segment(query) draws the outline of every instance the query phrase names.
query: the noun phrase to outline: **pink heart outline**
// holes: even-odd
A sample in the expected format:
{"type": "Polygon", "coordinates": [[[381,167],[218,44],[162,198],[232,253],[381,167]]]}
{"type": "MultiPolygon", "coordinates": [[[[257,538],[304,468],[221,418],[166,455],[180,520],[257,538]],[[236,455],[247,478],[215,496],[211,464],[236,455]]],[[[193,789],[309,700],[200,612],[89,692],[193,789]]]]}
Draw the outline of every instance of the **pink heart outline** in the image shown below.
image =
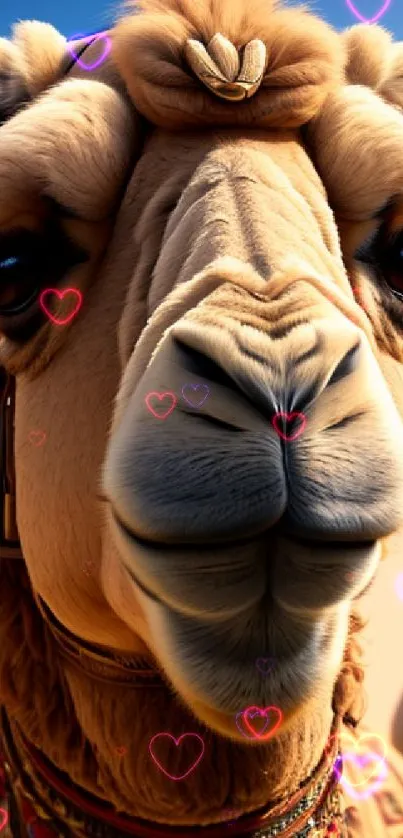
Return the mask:
{"type": "Polygon", "coordinates": [[[28,436],[28,441],[36,447],[40,447],[44,443],[46,439],[46,432],[39,430],[31,430],[28,436]],[[39,441],[35,441],[36,438],[39,441]]]}
{"type": "Polygon", "coordinates": [[[367,24],[372,24],[377,22],[386,12],[391,4],[391,0],[385,0],[383,5],[373,18],[369,19],[363,17],[353,4],[352,0],[346,0],[346,3],[350,10],[360,22],[367,24]]]}
{"type": "Polygon", "coordinates": [[[209,386],[204,383],[192,384],[188,383],[190,384],[185,384],[182,388],[182,395],[184,399],[191,407],[198,408],[202,407],[204,403],[210,394],[209,386]],[[193,391],[201,389],[207,391],[201,401],[197,404],[191,401],[185,394],[186,387],[192,389],[193,391]]]}
{"type": "Polygon", "coordinates": [[[104,31],[93,35],[85,36],[81,34],[75,35],[66,42],[71,55],[74,60],[83,70],[90,71],[96,69],[106,58],[110,52],[112,47],[112,43],[110,38],[104,31]],[[100,58],[96,60],[93,64],[89,65],[77,55],[74,50],[73,42],[79,40],[84,40],[91,43],[94,43],[102,37],[105,37],[105,48],[100,58]]]}
{"type": "Polygon", "coordinates": [[[7,824],[9,819],[9,817],[8,813],[4,808],[0,807],[0,818],[2,818],[0,821],[0,832],[3,832],[2,831],[7,824]]]}
{"type": "Polygon", "coordinates": [[[145,402],[147,407],[154,417],[159,419],[164,420],[171,414],[175,407],[178,401],[176,396],[174,392],[167,391],[163,393],[159,393],[156,391],[152,391],[146,395],[145,402]],[[172,404],[164,414],[160,414],[156,413],[149,401],[152,397],[156,397],[160,402],[167,396],[172,399],[172,404]]]}
{"type": "Polygon", "coordinates": [[[183,733],[177,740],[173,735],[168,732],[162,732],[153,736],[149,744],[150,755],[157,766],[169,779],[176,781],[182,780],[190,774],[197,766],[203,757],[205,749],[204,741],[200,735],[196,733],[183,733]],[[162,737],[167,737],[174,741],[176,748],[182,740],[187,737],[197,738],[201,744],[201,752],[200,754],[188,770],[183,775],[175,776],[169,773],[161,764],[153,752],[152,747],[155,740],[162,737]]]}
{"type": "Polygon", "coordinates": [[[47,288],[41,292],[39,300],[41,308],[47,317],[56,325],[64,325],[71,321],[75,315],[76,315],[82,304],[82,294],[77,288],[68,288],[61,291],[54,288],[47,288]],[[58,318],[51,313],[44,302],[45,296],[52,293],[56,294],[59,299],[62,300],[66,294],[72,293],[77,296],[77,302],[74,309],[68,316],[63,319],[58,318]]]}
{"type": "Polygon", "coordinates": [[[280,438],[286,441],[292,441],[298,438],[302,433],[305,427],[306,423],[306,416],[302,413],[298,411],[293,411],[289,413],[284,411],[279,411],[273,416],[272,423],[274,429],[280,438]],[[283,432],[278,426],[278,420],[284,417],[288,423],[288,421],[292,421],[292,419],[298,417],[302,418],[302,423],[300,427],[294,434],[290,435],[283,432]]]}

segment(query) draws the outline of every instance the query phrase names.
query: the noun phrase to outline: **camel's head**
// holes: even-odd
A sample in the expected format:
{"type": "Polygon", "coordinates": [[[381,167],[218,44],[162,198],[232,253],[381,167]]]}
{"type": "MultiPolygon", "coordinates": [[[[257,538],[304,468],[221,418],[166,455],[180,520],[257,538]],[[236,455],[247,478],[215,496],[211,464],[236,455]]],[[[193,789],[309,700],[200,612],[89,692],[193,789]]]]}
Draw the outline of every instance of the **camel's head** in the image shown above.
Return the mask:
{"type": "Polygon", "coordinates": [[[0,362],[17,377],[16,450],[18,523],[23,550],[34,588],[68,629],[93,641],[128,649],[134,632],[140,648],[150,650],[172,686],[200,720],[228,738],[243,740],[234,718],[249,705],[279,707],[285,728],[323,694],[331,696],[342,662],[352,602],[371,581],[387,539],[398,532],[403,520],[403,52],[380,27],[357,27],[342,37],[304,10],[272,8],[268,0],[222,0],[214,5],[186,0],[145,0],[111,32],[112,54],[100,73],[82,70],[79,78],[61,76],[66,45],[53,30],[31,23],[18,26],[13,43],[1,43],[4,120],[0,136],[0,362]],[[256,660],[271,658],[275,663],[269,677],[263,679],[256,660]],[[68,313],[83,298],[75,317],[68,313]]]}

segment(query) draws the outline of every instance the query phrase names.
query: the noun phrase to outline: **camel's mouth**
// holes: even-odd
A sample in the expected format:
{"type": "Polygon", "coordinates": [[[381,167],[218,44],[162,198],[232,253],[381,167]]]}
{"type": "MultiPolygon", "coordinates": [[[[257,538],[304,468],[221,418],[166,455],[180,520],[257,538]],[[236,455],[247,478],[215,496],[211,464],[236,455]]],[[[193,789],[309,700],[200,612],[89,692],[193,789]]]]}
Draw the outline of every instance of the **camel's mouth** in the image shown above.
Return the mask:
{"type": "Polygon", "coordinates": [[[226,544],[168,546],[144,541],[131,532],[113,512],[113,522],[122,561],[138,596],[150,627],[152,649],[174,687],[202,719],[218,730],[240,740],[239,714],[251,705],[278,707],[287,719],[313,695],[325,659],[337,676],[344,645],[349,601],[368,585],[376,570],[380,555],[380,542],[346,542],[327,543],[292,539],[270,533],[263,537],[226,544]],[[189,555],[186,578],[169,573],[169,555],[175,561],[178,552],[189,555]],[[256,662],[270,658],[274,663],[269,672],[263,673],[256,662]],[[160,571],[156,576],[146,571],[158,562],[160,571]],[[245,555],[251,555],[249,576],[245,571],[245,555]],[[216,585],[214,570],[208,567],[208,559],[216,564],[216,585]],[[232,550],[234,559],[231,568],[226,563],[232,550]],[[197,554],[198,564],[192,574],[193,560],[197,554]]]}
{"type": "Polygon", "coordinates": [[[374,571],[374,556],[379,557],[379,542],[375,540],[355,540],[347,539],[331,540],[302,538],[283,532],[281,523],[269,531],[254,538],[235,539],[231,542],[207,540],[202,543],[163,544],[140,536],[127,526],[113,507],[112,516],[122,552],[123,563],[131,578],[147,597],[184,615],[209,618],[215,622],[233,617],[270,599],[303,614],[305,610],[321,610],[357,596],[371,581],[374,571]],[[288,588],[285,596],[279,592],[284,587],[288,588]],[[308,585],[312,590],[311,596],[306,589],[308,585]],[[298,589],[302,595],[298,603],[298,589]],[[286,576],[287,586],[282,580],[286,576]]]}

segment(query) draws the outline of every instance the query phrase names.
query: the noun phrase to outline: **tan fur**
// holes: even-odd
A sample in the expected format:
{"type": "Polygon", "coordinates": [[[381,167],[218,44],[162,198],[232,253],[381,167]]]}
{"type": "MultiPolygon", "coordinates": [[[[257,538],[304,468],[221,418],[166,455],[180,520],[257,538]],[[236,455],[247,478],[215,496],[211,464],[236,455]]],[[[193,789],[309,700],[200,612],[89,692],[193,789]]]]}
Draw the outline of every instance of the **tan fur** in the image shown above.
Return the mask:
{"type": "Polygon", "coordinates": [[[233,0],[230,5],[223,0],[208,8],[188,0],[143,0],[138,7],[144,14],[124,17],[112,32],[115,59],[135,104],[146,117],[159,126],[172,129],[202,125],[247,125],[284,128],[303,124],[319,110],[329,90],[340,82],[345,58],[341,42],[328,26],[305,11],[280,9],[265,0],[253,0],[248,6],[246,15],[243,0],[233,0]],[[186,40],[192,38],[207,43],[219,31],[239,48],[258,37],[265,43],[268,57],[267,69],[257,95],[239,109],[219,100],[203,88],[186,65],[181,54],[186,40]]]}
{"type": "MultiPolygon", "coordinates": [[[[278,539],[273,547],[283,560],[271,564],[269,613],[262,606],[263,564],[241,544],[212,552],[170,550],[169,564],[154,543],[176,544],[169,530],[188,506],[180,503],[167,515],[172,493],[185,485],[191,497],[197,474],[209,500],[208,527],[212,530],[219,502],[212,499],[225,465],[207,443],[197,458],[187,433],[149,425],[143,402],[148,391],[160,387],[180,392],[186,372],[175,354],[177,340],[213,359],[236,383],[238,375],[264,393],[292,382],[299,391],[317,381],[320,389],[307,410],[309,422],[298,461],[307,481],[320,495],[315,521],[329,507],[331,520],[347,521],[351,499],[382,548],[402,524],[403,454],[396,442],[402,432],[403,400],[401,362],[391,345],[402,340],[386,317],[367,271],[355,263],[355,247],[372,227],[369,217],[403,187],[402,151],[403,119],[391,96],[399,96],[398,57],[388,64],[386,33],[355,31],[343,38],[308,12],[256,2],[195,3],[185,0],[144,0],[141,14],[126,15],[112,33],[114,61],[126,83],[131,102],[110,86],[114,71],[58,81],[0,127],[0,230],[19,224],[43,229],[48,196],[77,213],[77,220],[57,218],[63,230],[87,249],[90,259],[63,278],[63,287],[79,287],[84,293],[83,309],[67,329],[47,324],[24,346],[2,337],[0,362],[17,375],[16,445],[18,522],[27,569],[1,566],[0,649],[0,699],[34,742],[79,784],[129,814],[168,824],[203,824],[224,820],[224,805],[248,812],[296,789],[318,763],[328,738],[333,712],[361,714],[361,669],[354,635],[362,628],[352,603],[374,575],[381,549],[319,552],[278,539]],[[248,103],[221,103],[200,86],[184,63],[181,51],[188,36],[207,42],[218,30],[239,48],[255,36],[264,40],[270,58],[263,86],[248,103]],[[160,689],[133,690],[98,682],[63,660],[36,608],[30,584],[63,625],[85,641],[155,658],[164,676],[160,689]],[[203,769],[183,783],[170,783],[149,759],[149,738],[162,730],[200,732],[206,747],[203,769]],[[287,720],[279,735],[265,745],[245,743],[233,720],[247,693],[275,696],[287,720]],[[243,645],[259,619],[269,629],[250,635],[250,646],[272,640],[280,664],[269,685],[257,683],[255,662],[243,645]],[[130,526],[152,542],[132,548],[113,519],[127,487],[131,488],[130,526]],[[343,357],[359,338],[361,347],[355,369],[331,391],[327,384],[343,357]],[[362,314],[349,285],[354,278],[365,290],[368,313],[362,314]],[[321,334],[321,349],[295,371],[291,367],[321,334]],[[127,571],[130,566],[164,603],[148,598],[127,571]],[[38,449],[28,439],[33,428],[46,431],[46,444],[38,449]],[[369,44],[378,46],[372,66],[369,44]]],[[[209,404],[221,421],[266,440],[268,421],[252,400],[242,402],[242,387],[217,387],[209,404]]],[[[230,488],[242,470],[248,480],[253,460],[232,451],[230,488]]],[[[34,86],[54,73],[57,39],[34,86]]],[[[35,45],[25,47],[27,56],[41,50],[44,30],[36,29],[35,45]]],[[[19,60],[13,46],[2,49],[4,64],[19,60]]],[[[186,523],[190,529],[202,512],[203,491],[197,511],[186,523]]],[[[296,474],[294,506],[301,502],[296,474]]]]}
{"type": "Polygon", "coordinates": [[[51,85],[60,80],[62,73],[61,62],[66,52],[66,39],[52,25],[33,20],[34,21],[23,21],[15,25],[13,29],[13,42],[19,51],[23,61],[23,74],[30,94],[35,97],[51,85]]]}
{"type": "Polygon", "coordinates": [[[371,26],[360,24],[352,27],[341,34],[341,39],[345,45],[348,58],[345,71],[347,80],[351,84],[367,86],[375,90],[379,89],[389,75],[391,69],[393,44],[391,35],[380,26],[371,26]]]}

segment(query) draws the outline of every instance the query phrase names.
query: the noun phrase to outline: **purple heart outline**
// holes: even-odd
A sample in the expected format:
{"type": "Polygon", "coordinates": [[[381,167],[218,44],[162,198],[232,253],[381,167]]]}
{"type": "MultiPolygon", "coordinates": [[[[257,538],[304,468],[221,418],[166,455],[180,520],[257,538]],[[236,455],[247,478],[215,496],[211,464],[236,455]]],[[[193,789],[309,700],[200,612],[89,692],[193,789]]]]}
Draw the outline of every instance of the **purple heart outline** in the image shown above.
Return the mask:
{"type": "Polygon", "coordinates": [[[261,674],[266,675],[271,671],[275,664],[275,659],[271,657],[260,657],[256,659],[256,666],[261,674]]]}
{"type": "Polygon", "coordinates": [[[193,384],[187,383],[182,388],[182,395],[185,401],[192,407],[200,408],[204,403],[208,397],[210,393],[209,387],[204,383],[193,384]],[[185,394],[187,387],[194,391],[201,390],[203,391],[204,395],[201,400],[197,403],[191,401],[189,397],[185,394]]]}
{"type": "Polygon", "coordinates": [[[67,45],[71,55],[74,60],[83,70],[90,71],[96,69],[106,58],[111,51],[112,43],[108,35],[104,32],[100,32],[95,35],[91,35],[87,36],[80,34],[74,36],[67,41],[67,45]],[[87,64],[78,56],[76,54],[73,42],[79,40],[84,40],[88,42],[94,43],[103,37],[105,38],[105,48],[99,59],[98,59],[92,64],[87,64]]]}
{"type": "MultiPolygon", "coordinates": [[[[239,718],[244,716],[245,711],[242,711],[237,714],[235,719],[238,729],[243,736],[247,736],[247,738],[255,739],[254,736],[247,733],[240,727],[239,722],[239,718]]],[[[248,713],[248,718],[254,718],[257,716],[263,717],[261,712],[257,711],[252,713],[248,713]]],[[[263,729],[258,734],[259,737],[263,735],[269,723],[270,719],[266,717],[266,723],[263,729]]]]}
{"type": "Polygon", "coordinates": [[[391,4],[391,0],[386,0],[374,17],[369,19],[368,18],[364,18],[361,14],[356,8],[352,1],[353,0],[346,0],[346,4],[350,10],[357,19],[363,23],[368,24],[372,24],[377,22],[386,12],[391,4]]]}

